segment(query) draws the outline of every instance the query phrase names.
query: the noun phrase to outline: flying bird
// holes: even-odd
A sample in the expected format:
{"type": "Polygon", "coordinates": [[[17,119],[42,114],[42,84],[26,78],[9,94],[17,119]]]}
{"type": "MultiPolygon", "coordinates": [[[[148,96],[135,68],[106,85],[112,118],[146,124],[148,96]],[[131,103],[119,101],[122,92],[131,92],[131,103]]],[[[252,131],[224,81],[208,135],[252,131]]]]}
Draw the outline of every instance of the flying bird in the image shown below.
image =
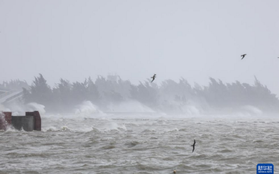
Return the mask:
{"type": "Polygon", "coordinates": [[[196,142],[194,138],[194,144],[190,146],[193,146],[192,154],[193,153],[195,149],[195,146],[196,142]]]}
{"type": "Polygon", "coordinates": [[[156,74],[155,74],[151,77],[152,79],[151,83],[155,80],[156,76],[156,74]]]}
{"type": "Polygon", "coordinates": [[[242,56],[241,60],[245,58],[244,57],[247,55],[245,54],[241,55],[241,58],[242,56]]]}

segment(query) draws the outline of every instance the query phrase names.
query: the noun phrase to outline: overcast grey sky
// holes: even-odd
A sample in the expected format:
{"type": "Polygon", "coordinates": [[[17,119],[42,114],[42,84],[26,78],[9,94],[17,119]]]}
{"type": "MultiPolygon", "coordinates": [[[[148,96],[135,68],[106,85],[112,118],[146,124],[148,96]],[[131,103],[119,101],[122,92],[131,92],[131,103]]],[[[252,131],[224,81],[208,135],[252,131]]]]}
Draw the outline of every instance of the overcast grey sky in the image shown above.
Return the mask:
{"type": "Polygon", "coordinates": [[[94,79],[99,75],[106,76],[110,74],[116,74],[125,80],[131,80],[135,85],[157,73],[156,81],[159,85],[162,80],[170,79],[177,80],[182,77],[192,83],[196,82],[203,85],[207,84],[209,77],[218,78],[226,82],[232,82],[238,80],[242,82],[253,83],[255,76],[273,92],[279,95],[279,0],[168,0],[109,0],[47,0],[43,1],[31,0],[19,1],[9,0],[0,0],[0,82],[15,79],[25,80],[30,83],[41,72],[51,85],[58,83],[60,78],[67,79],[71,81],[81,81],[90,76],[94,79]],[[248,54],[242,61],[240,54],[248,54]]]}

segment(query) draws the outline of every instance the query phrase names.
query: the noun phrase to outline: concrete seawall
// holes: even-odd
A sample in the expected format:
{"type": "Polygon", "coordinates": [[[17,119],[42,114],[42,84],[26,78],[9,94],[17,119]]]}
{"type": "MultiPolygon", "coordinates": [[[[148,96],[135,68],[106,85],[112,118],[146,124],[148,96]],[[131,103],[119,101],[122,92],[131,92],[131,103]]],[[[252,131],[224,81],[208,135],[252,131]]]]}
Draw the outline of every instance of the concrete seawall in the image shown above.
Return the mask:
{"type": "Polygon", "coordinates": [[[34,120],[34,130],[41,131],[41,117],[38,111],[33,111],[35,112],[26,112],[26,116],[33,116],[34,120]]]}
{"type": "Polygon", "coordinates": [[[33,116],[12,116],[12,123],[13,127],[19,130],[32,131],[34,130],[34,120],[33,116]]]}
{"type": "Polygon", "coordinates": [[[3,112],[3,115],[0,111],[1,120],[0,118],[0,130],[6,130],[9,125],[12,125],[15,129],[27,131],[32,131],[34,130],[41,131],[41,119],[40,115],[38,111],[33,111],[35,112],[26,112],[25,116],[12,116],[12,113],[10,112],[3,112]]]}

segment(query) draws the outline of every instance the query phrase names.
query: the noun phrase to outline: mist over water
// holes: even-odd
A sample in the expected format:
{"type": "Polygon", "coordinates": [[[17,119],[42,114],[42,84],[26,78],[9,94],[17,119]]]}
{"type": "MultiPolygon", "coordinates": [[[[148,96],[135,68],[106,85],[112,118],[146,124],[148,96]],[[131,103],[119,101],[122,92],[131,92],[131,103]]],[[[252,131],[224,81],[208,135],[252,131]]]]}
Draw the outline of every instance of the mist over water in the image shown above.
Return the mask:
{"type": "Polygon", "coordinates": [[[246,115],[279,114],[279,101],[276,95],[273,93],[255,77],[255,81],[253,85],[237,81],[232,83],[224,83],[220,80],[209,78],[210,82],[207,86],[202,86],[195,84],[194,86],[190,85],[186,79],[182,78],[177,82],[170,79],[163,81],[160,85],[155,82],[147,81],[141,82],[137,85],[133,84],[128,80],[122,80],[118,75],[110,75],[106,78],[99,76],[94,82],[90,77],[81,82],[74,82],[72,83],[67,80],[61,79],[59,84],[51,88],[41,73],[29,87],[25,82],[17,81],[6,82],[0,85],[0,103],[11,111],[16,112],[30,110],[34,110],[34,105],[38,105],[39,111],[49,113],[64,113],[68,114],[75,113],[93,113],[97,112],[110,113],[160,113],[171,115],[225,115],[229,114],[238,115],[242,114],[246,115]]]}

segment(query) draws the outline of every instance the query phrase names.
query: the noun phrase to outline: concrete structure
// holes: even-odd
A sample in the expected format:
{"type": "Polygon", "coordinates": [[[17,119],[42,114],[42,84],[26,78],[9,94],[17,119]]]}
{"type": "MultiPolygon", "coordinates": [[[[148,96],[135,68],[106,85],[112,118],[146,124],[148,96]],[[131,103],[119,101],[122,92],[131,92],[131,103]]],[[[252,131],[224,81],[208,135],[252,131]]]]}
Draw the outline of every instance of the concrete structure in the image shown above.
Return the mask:
{"type": "Polygon", "coordinates": [[[19,130],[32,131],[34,130],[34,120],[33,116],[12,116],[12,123],[13,127],[19,130]]]}
{"type": "Polygon", "coordinates": [[[26,116],[33,116],[34,120],[34,130],[41,131],[41,117],[38,111],[33,111],[35,112],[26,112],[26,116]]]}
{"type": "Polygon", "coordinates": [[[11,125],[15,128],[19,130],[32,131],[34,130],[41,131],[41,119],[40,115],[38,111],[33,111],[35,112],[26,112],[25,116],[12,116],[12,113],[10,112],[3,112],[3,113],[0,119],[0,129],[2,130],[6,130],[9,125],[11,125]]]}

